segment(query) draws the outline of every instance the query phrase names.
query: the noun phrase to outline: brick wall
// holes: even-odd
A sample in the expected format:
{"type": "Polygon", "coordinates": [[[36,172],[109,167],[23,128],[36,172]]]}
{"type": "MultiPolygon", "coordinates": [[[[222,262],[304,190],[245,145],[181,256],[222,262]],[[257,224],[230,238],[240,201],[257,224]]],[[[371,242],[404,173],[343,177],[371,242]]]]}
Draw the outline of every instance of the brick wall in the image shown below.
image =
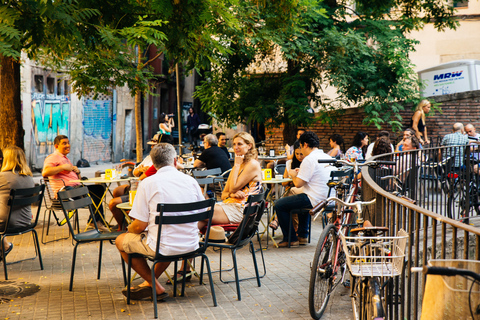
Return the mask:
{"type": "MultiPolygon", "coordinates": [[[[429,98],[436,101],[443,112],[436,112],[426,118],[426,124],[428,131],[428,137],[434,144],[446,134],[451,133],[453,124],[457,122],[461,122],[465,125],[471,122],[475,127],[478,133],[480,133],[480,90],[433,97],[429,98]]],[[[331,127],[327,124],[317,123],[304,129],[315,131],[320,139],[321,147],[325,152],[330,150],[329,143],[329,136],[335,133],[341,134],[345,141],[345,148],[347,149],[351,146],[356,132],[361,131],[368,133],[372,142],[379,130],[374,125],[368,126],[361,124],[365,116],[363,109],[356,108],[346,110],[345,114],[341,117],[338,124],[331,127]]],[[[268,130],[267,135],[268,141],[266,144],[268,150],[273,147],[277,150],[280,150],[284,144],[283,139],[283,126],[281,127],[268,130]]],[[[413,113],[413,105],[407,105],[404,111],[400,113],[403,119],[404,128],[409,127],[413,113]]],[[[402,133],[394,133],[389,126],[385,126],[380,130],[386,130],[391,132],[391,137],[392,141],[396,141],[397,137],[402,135],[402,133]]]]}

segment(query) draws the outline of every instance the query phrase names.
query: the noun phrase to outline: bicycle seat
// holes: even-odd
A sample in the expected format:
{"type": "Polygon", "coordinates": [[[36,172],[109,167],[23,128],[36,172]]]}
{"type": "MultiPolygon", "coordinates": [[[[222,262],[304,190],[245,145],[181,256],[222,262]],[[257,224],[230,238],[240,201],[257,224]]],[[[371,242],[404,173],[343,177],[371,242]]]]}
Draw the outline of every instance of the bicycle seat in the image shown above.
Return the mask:
{"type": "Polygon", "coordinates": [[[366,220],[363,225],[363,227],[351,229],[350,231],[352,234],[356,234],[363,231],[374,235],[383,233],[388,231],[390,229],[387,227],[383,227],[373,226],[370,221],[366,220]]]}

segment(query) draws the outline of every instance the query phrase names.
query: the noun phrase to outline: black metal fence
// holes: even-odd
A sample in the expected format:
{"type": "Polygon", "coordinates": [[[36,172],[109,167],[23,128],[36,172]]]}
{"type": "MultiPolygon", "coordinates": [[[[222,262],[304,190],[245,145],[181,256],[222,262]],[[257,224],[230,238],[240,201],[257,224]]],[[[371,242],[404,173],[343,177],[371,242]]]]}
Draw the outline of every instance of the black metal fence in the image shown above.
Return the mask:
{"type": "Polygon", "coordinates": [[[375,196],[377,200],[375,209],[367,214],[375,225],[389,226],[391,236],[395,235],[400,228],[406,230],[409,235],[406,257],[406,267],[403,275],[397,279],[388,288],[386,296],[388,301],[388,319],[420,319],[424,279],[423,275],[410,272],[411,267],[423,266],[431,259],[461,259],[480,260],[480,230],[476,218],[479,209],[478,204],[479,176],[477,169],[476,159],[480,159],[478,148],[469,146],[453,146],[425,149],[378,156],[374,159],[395,160],[396,166],[386,166],[375,169],[362,168],[363,186],[363,197],[367,200],[375,196]]]}

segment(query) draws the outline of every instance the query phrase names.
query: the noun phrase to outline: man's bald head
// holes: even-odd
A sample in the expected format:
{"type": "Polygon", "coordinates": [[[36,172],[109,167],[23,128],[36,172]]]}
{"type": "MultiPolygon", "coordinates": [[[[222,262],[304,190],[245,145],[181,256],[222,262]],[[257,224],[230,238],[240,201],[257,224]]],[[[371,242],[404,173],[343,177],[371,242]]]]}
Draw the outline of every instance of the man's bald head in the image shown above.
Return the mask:
{"type": "Polygon", "coordinates": [[[465,126],[465,130],[468,136],[472,137],[476,137],[476,131],[475,127],[472,124],[468,124],[465,126]]]}
{"type": "Polygon", "coordinates": [[[462,123],[455,123],[453,126],[453,130],[454,132],[458,132],[463,133],[464,129],[464,127],[462,123]]]}

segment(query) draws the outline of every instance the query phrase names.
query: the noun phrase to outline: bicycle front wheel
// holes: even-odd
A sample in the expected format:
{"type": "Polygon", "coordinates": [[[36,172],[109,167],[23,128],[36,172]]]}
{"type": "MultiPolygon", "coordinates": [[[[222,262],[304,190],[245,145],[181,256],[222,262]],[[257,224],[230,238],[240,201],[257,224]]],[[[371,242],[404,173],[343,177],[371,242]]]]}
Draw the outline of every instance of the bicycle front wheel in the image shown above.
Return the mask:
{"type": "Polygon", "coordinates": [[[363,294],[364,300],[364,309],[365,317],[361,319],[384,319],[385,315],[384,314],[384,310],[382,302],[382,298],[381,294],[380,285],[377,278],[368,278],[368,285],[365,285],[363,294]]]}
{"type": "Polygon", "coordinates": [[[362,279],[358,277],[352,277],[352,307],[355,320],[375,320],[384,319],[385,315],[382,300],[380,285],[377,278],[368,278],[362,279]]]}
{"type": "Polygon", "coordinates": [[[309,293],[309,306],[310,314],[313,319],[320,319],[324,312],[328,303],[332,288],[334,287],[335,271],[335,258],[337,242],[337,237],[335,228],[333,224],[329,224],[325,228],[322,233],[318,242],[311,269],[309,293]]]}

